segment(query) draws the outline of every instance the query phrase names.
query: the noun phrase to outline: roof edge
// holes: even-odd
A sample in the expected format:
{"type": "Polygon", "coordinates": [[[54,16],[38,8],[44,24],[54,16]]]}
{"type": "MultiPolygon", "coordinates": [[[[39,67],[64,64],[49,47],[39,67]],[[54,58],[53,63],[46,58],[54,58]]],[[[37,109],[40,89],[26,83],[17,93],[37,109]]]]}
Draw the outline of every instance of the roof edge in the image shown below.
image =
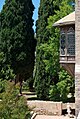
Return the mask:
{"type": "Polygon", "coordinates": [[[68,25],[72,24],[71,25],[76,23],[74,21],[70,21],[70,22],[58,23],[57,24],[55,23],[52,25],[56,27],[57,26],[61,26],[68,25]]]}
{"type": "Polygon", "coordinates": [[[75,11],[71,13],[57,21],[52,25],[54,26],[61,26],[66,25],[75,24],[75,11]]]}

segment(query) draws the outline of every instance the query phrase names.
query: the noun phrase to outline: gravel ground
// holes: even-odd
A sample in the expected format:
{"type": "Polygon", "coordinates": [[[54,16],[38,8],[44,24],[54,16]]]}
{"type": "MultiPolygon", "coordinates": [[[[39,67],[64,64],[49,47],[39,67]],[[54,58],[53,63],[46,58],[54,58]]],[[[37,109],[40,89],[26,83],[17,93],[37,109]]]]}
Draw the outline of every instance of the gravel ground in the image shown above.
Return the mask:
{"type": "Polygon", "coordinates": [[[35,119],[76,119],[74,118],[70,118],[67,116],[53,116],[41,115],[37,115],[35,119]]]}

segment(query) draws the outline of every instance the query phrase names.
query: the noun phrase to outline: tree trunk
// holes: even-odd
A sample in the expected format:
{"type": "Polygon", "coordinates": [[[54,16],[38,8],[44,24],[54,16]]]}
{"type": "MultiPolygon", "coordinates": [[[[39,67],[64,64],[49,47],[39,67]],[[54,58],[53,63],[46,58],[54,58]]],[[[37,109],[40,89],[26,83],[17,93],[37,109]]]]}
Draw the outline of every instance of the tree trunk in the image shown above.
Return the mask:
{"type": "Polygon", "coordinates": [[[22,94],[22,81],[20,81],[20,94],[22,94]]]}
{"type": "Polygon", "coordinates": [[[21,95],[22,93],[22,85],[23,79],[22,75],[18,74],[17,73],[15,80],[15,85],[18,83],[20,83],[20,91],[19,91],[21,95]]]}
{"type": "Polygon", "coordinates": [[[20,77],[18,73],[15,78],[15,86],[19,81],[19,79],[20,77]]]}

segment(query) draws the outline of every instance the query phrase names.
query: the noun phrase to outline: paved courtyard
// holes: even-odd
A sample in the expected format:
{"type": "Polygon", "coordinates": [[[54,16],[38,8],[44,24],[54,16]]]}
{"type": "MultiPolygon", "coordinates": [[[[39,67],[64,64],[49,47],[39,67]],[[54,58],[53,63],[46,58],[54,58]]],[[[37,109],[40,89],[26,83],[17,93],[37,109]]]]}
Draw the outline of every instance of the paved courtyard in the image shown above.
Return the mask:
{"type": "Polygon", "coordinates": [[[70,118],[67,116],[53,116],[41,115],[37,115],[35,119],[76,119],[74,118],[70,118]]]}

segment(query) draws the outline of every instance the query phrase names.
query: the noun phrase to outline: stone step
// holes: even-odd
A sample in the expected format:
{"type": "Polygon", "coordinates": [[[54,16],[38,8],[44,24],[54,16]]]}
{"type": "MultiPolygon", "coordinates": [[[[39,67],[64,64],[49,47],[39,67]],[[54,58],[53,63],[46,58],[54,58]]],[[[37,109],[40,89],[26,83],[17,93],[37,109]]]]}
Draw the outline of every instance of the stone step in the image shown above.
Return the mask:
{"type": "Polygon", "coordinates": [[[27,95],[35,95],[36,93],[35,92],[31,92],[23,91],[22,94],[27,95]]]}
{"type": "Polygon", "coordinates": [[[32,97],[32,99],[35,98],[36,100],[37,96],[35,92],[22,92],[22,93],[26,98],[31,100],[32,97]]]}
{"type": "Polygon", "coordinates": [[[67,116],[55,116],[43,115],[38,115],[34,118],[37,119],[75,119],[75,117],[71,118],[67,116]]]}

